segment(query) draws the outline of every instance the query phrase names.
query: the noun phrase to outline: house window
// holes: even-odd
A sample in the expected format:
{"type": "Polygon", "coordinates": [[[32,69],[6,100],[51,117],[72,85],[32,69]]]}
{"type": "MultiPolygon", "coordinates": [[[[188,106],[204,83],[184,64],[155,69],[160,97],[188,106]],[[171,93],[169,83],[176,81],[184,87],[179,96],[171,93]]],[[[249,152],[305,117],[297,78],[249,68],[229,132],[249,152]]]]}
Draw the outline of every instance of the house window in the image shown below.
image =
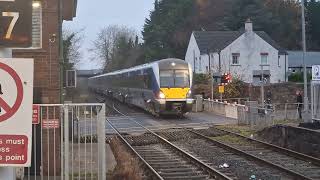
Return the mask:
{"type": "Polygon", "coordinates": [[[239,63],[239,61],[240,53],[232,53],[232,64],[234,65],[238,65],[239,63]]]}
{"type": "Polygon", "coordinates": [[[278,56],[278,67],[282,66],[280,64],[280,56],[278,56]]]}
{"type": "Polygon", "coordinates": [[[268,64],[268,53],[261,53],[261,64],[264,65],[268,64]]]}

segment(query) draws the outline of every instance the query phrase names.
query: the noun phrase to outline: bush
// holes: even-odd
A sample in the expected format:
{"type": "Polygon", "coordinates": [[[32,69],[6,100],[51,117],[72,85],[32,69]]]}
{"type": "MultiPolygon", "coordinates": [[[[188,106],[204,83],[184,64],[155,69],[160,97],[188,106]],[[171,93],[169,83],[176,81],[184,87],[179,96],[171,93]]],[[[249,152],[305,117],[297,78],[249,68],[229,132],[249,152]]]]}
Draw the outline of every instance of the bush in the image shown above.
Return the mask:
{"type": "MultiPolygon", "coordinates": [[[[289,82],[304,82],[303,72],[298,72],[291,74],[288,78],[289,82]]],[[[312,78],[312,75],[308,73],[307,75],[307,79],[309,83],[310,82],[312,78]]]]}
{"type": "Polygon", "coordinates": [[[210,79],[210,75],[206,74],[194,74],[193,79],[195,85],[198,84],[207,84],[209,83],[211,78],[210,79]]]}
{"type": "Polygon", "coordinates": [[[237,98],[242,97],[243,93],[244,95],[244,90],[245,86],[244,82],[238,79],[233,79],[231,83],[228,84],[225,88],[224,98],[237,98]]]}
{"type": "MultiPolygon", "coordinates": [[[[241,80],[234,78],[231,83],[228,84],[225,88],[225,94],[224,92],[223,97],[224,99],[231,98],[238,98],[242,97],[245,93],[245,83],[241,80]]],[[[195,83],[194,87],[193,85],[193,91],[195,95],[204,93],[206,98],[210,97],[211,99],[211,92],[210,81],[206,81],[203,79],[201,80],[203,81],[198,81],[197,80],[198,84],[195,83]],[[198,82],[203,82],[201,83],[198,82]]],[[[219,99],[220,98],[220,94],[218,90],[219,86],[216,83],[213,87],[213,96],[215,99],[219,99]]],[[[203,78],[204,77],[202,76],[197,77],[200,79],[199,77],[203,78]]]]}

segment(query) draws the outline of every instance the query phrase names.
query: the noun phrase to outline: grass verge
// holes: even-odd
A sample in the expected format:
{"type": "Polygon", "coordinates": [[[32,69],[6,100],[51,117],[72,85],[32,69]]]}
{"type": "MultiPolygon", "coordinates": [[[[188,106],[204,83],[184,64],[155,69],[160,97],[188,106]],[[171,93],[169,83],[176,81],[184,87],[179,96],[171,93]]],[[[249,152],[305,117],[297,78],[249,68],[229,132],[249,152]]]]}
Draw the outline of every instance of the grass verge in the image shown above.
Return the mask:
{"type": "Polygon", "coordinates": [[[251,126],[247,126],[231,125],[220,125],[222,126],[217,126],[218,129],[221,129],[229,131],[236,133],[237,133],[244,136],[249,137],[252,135],[254,135],[258,132],[255,130],[253,130],[249,127],[251,126]]]}
{"type": "Polygon", "coordinates": [[[142,168],[139,165],[138,160],[131,155],[124,146],[117,138],[113,138],[110,142],[110,146],[114,154],[117,164],[113,172],[112,173],[108,173],[109,179],[114,180],[141,180],[142,178],[143,172],[142,168]]]}

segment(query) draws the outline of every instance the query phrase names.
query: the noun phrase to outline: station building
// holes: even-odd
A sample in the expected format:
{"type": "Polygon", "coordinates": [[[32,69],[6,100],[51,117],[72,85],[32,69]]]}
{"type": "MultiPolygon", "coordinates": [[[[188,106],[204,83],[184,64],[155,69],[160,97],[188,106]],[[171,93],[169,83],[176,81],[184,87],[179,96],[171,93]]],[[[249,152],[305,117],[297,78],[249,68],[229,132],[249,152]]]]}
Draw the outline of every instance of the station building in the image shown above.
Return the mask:
{"type": "MultiPolygon", "coordinates": [[[[13,49],[13,58],[34,58],[34,104],[56,104],[60,103],[60,96],[63,92],[61,86],[63,78],[60,78],[60,69],[63,65],[63,60],[61,60],[59,54],[61,48],[59,38],[62,34],[62,21],[71,21],[76,16],[77,0],[33,0],[32,25],[32,47],[29,48],[13,49]]],[[[39,176],[41,173],[50,175],[59,174],[61,170],[60,163],[60,158],[59,154],[61,149],[60,144],[60,127],[56,128],[43,130],[42,124],[34,125],[33,126],[32,162],[30,171],[31,175],[39,176]]],[[[50,116],[55,116],[56,119],[59,119],[59,113],[50,113],[50,116]]]]}
{"type": "Polygon", "coordinates": [[[15,49],[13,52],[13,57],[18,58],[33,58],[35,63],[34,72],[34,103],[41,104],[52,103],[59,103],[61,90],[60,89],[60,72],[59,43],[60,45],[59,39],[60,33],[59,18],[61,14],[62,20],[71,21],[76,16],[77,0],[33,0],[33,13],[32,47],[25,49],[15,49]],[[59,7],[63,8],[59,12],[59,7]],[[61,3],[61,6],[58,4],[61,3]]]}

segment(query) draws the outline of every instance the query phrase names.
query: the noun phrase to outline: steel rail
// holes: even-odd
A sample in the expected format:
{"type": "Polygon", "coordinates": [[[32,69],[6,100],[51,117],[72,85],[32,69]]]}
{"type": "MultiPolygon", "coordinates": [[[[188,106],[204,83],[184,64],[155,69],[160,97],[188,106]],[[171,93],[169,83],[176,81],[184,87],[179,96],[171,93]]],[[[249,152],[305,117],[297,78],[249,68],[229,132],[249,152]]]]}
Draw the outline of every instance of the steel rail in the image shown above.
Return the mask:
{"type": "Polygon", "coordinates": [[[195,165],[201,166],[199,167],[205,171],[205,172],[209,173],[210,176],[213,176],[213,178],[217,178],[227,180],[231,180],[233,179],[229,177],[222,173],[216,169],[212,167],[211,167],[185,151],[173,144],[171,142],[157,134],[144,126],[138,122],[126,115],[119,111],[113,104],[113,107],[115,111],[116,111],[120,114],[128,118],[129,120],[134,122],[147,131],[174,149],[186,157],[193,162],[197,163],[195,165]]]}
{"type": "Polygon", "coordinates": [[[130,149],[143,163],[152,173],[156,178],[160,180],[164,180],[158,172],[154,169],[153,168],[145,159],[141,156],[140,155],[130,144],[121,134],[113,124],[107,119],[107,121],[111,127],[117,134],[121,139],[130,149]]]}
{"type": "Polygon", "coordinates": [[[314,157],[301,153],[288,149],[272,144],[259,140],[247,137],[237,133],[222,129],[213,127],[213,129],[227,133],[235,136],[240,137],[249,141],[255,142],[263,145],[280,153],[282,153],[292,157],[297,158],[301,160],[310,162],[314,164],[315,165],[320,166],[320,159],[314,157]]]}
{"type": "Polygon", "coordinates": [[[218,146],[233,152],[240,155],[244,155],[246,157],[254,160],[259,162],[270,166],[283,171],[292,176],[296,178],[307,180],[312,180],[312,179],[301,174],[285,168],[276,164],[253,155],[245,152],[239,149],[235,148],[231,146],[216,140],[210,138],[204,135],[199,133],[192,130],[186,129],[189,131],[205,140],[206,140],[213,143],[218,146]]]}

